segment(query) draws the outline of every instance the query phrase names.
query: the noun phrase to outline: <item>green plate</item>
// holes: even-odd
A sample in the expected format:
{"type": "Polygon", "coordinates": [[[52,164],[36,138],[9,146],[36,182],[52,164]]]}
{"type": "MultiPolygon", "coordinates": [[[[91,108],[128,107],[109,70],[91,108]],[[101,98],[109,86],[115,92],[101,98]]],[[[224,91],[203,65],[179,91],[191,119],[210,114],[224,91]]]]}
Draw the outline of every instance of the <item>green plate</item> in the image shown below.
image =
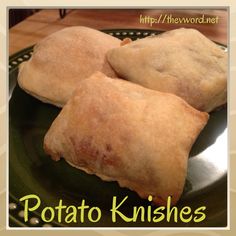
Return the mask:
{"type": "MultiPolygon", "coordinates": [[[[9,226],[14,227],[20,226],[31,227],[40,227],[44,226],[59,227],[199,227],[223,227],[227,225],[227,107],[222,108],[210,114],[210,120],[192,148],[189,163],[188,174],[183,195],[177,206],[180,210],[184,206],[190,206],[193,210],[201,206],[206,206],[206,219],[200,223],[184,223],[179,220],[175,223],[172,216],[170,223],[165,220],[158,223],[148,222],[143,222],[139,219],[135,222],[126,222],[118,217],[117,222],[113,224],[110,211],[113,196],[117,196],[117,200],[121,201],[124,197],[129,196],[121,208],[122,213],[131,218],[134,206],[142,206],[146,209],[151,205],[148,201],[140,199],[137,194],[125,188],[120,188],[116,182],[105,182],[93,175],[89,175],[68,165],[64,160],[57,162],[52,161],[50,157],[46,156],[42,148],[44,136],[53,121],[60,111],[57,107],[41,102],[26,93],[18,87],[17,82],[18,67],[22,61],[29,60],[33,47],[29,47],[10,57],[9,62],[9,177],[9,226]],[[64,221],[58,223],[57,218],[48,224],[43,223],[40,215],[43,208],[47,206],[53,207],[58,205],[59,199],[64,199],[62,204],[80,206],[83,198],[90,207],[97,206],[102,210],[102,217],[98,222],[94,223],[89,222],[85,213],[85,222],[81,224],[79,214],[76,222],[68,224],[64,221]],[[37,210],[29,214],[29,221],[25,222],[22,216],[24,207],[18,199],[29,194],[37,194],[41,200],[41,205],[37,210]]],[[[135,39],[161,33],[161,31],[149,30],[117,29],[103,31],[121,39],[128,37],[135,39]]],[[[66,215],[63,210],[62,220],[66,215]]],[[[221,45],[222,49],[226,50],[225,46],[221,45]]]]}

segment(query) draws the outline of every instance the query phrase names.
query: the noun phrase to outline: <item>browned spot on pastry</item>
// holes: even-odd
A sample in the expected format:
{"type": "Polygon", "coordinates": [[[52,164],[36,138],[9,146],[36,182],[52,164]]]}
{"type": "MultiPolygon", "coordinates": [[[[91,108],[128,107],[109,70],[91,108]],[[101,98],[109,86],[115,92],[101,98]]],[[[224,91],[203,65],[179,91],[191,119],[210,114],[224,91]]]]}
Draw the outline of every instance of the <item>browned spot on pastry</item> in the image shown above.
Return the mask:
{"type": "Polygon", "coordinates": [[[112,148],[111,144],[106,144],[105,146],[105,150],[103,151],[97,149],[93,143],[93,139],[92,136],[89,136],[77,142],[76,141],[75,139],[71,137],[70,139],[74,147],[76,154],[82,158],[86,158],[86,162],[90,159],[95,160],[99,160],[99,159],[106,165],[108,165],[117,166],[119,158],[115,155],[111,153],[112,149],[112,148]]]}
{"type": "Polygon", "coordinates": [[[78,146],[81,151],[81,152],[85,153],[84,152],[86,153],[87,152],[91,149],[92,137],[88,137],[83,139],[79,142],[79,146],[78,146]]]}
{"type": "Polygon", "coordinates": [[[92,144],[92,136],[89,136],[77,142],[76,141],[75,139],[71,137],[70,139],[73,145],[77,156],[85,156],[90,158],[97,159],[99,155],[99,150],[96,149],[92,144]]]}
{"type": "Polygon", "coordinates": [[[114,166],[118,166],[118,162],[119,158],[115,155],[109,155],[103,154],[102,159],[103,163],[106,165],[114,166]]]}
{"type": "Polygon", "coordinates": [[[113,151],[112,150],[112,146],[110,144],[106,144],[106,150],[109,152],[113,151]]]}
{"type": "Polygon", "coordinates": [[[131,41],[132,43],[132,39],[128,38],[124,38],[120,44],[120,46],[123,46],[130,43],[131,41]]]}

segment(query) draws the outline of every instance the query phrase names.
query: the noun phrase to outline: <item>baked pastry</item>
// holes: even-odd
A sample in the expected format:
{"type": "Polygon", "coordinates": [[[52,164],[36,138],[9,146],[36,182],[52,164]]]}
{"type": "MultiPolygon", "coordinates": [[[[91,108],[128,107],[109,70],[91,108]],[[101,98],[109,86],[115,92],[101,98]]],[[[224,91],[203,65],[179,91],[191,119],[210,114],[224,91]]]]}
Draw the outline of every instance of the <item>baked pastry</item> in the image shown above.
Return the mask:
{"type": "Polygon", "coordinates": [[[105,55],[108,50],[119,46],[121,41],[114,37],[99,31],[85,27],[75,26],[66,28],[50,35],[37,44],[34,48],[32,56],[30,60],[21,64],[18,77],[19,86],[27,92],[44,102],[53,104],[57,106],[62,107],[67,101],[80,81],[88,77],[96,71],[100,71],[111,77],[117,77],[114,71],[110,66],[106,59],[105,55]]]}
{"type": "Polygon", "coordinates": [[[94,174],[106,181],[118,181],[119,185],[137,192],[141,198],[146,198],[152,194],[154,203],[159,204],[164,204],[168,196],[172,196],[172,203],[175,204],[181,196],[185,182],[189,150],[208,119],[208,114],[194,109],[183,100],[177,96],[148,89],[121,79],[112,79],[99,72],[94,74],[89,78],[80,82],[74,93],[52,124],[44,139],[44,151],[51,156],[53,160],[57,161],[62,157],[72,165],[90,174],[94,174]]]}
{"type": "Polygon", "coordinates": [[[156,36],[151,36],[129,43],[125,45],[108,51],[107,56],[109,62],[120,77],[148,88],[164,92],[172,93],[182,98],[195,108],[200,110],[209,112],[226,103],[227,95],[227,53],[221,49],[221,48],[198,31],[193,29],[180,28],[175,30],[169,31],[156,36]]]}

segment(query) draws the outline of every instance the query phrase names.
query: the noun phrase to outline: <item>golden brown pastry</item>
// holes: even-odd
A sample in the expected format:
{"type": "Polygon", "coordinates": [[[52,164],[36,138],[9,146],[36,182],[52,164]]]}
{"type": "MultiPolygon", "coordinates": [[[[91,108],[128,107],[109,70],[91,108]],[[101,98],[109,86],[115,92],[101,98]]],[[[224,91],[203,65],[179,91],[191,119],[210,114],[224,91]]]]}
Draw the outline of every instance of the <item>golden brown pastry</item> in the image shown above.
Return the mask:
{"type": "Polygon", "coordinates": [[[108,51],[107,56],[108,60],[119,76],[132,82],[137,83],[145,87],[159,91],[173,93],[182,98],[198,110],[210,112],[217,107],[226,103],[227,81],[227,53],[214,43],[207,38],[197,30],[180,28],[181,29],[172,30],[156,36],[152,36],[132,42],[120,47],[108,51]]]}
{"type": "Polygon", "coordinates": [[[34,48],[33,54],[30,60],[21,64],[18,79],[19,86],[30,94],[45,102],[53,104],[60,107],[64,105],[67,101],[80,81],[88,77],[96,71],[100,71],[111,77],[117,77],[114,71],[110,66],[106,59],[105,55],[108,50],[119,46],[121,41],[116,38],[96,30],[85,27],[75,26],[66,28],[50,35],[37,44],[34,48]]]}
{"type": "Polygon", "coordinates": [[[99,72],[94,74],[89,78],[80,82],[74,94],[69,100],[51,126],[44,139],[44,151],[51,156],[53,160],[57,161],[62,157],[72,165],[90,174],[94,174],[106,181],[118,181],[119,185],[137,192],[141,198],[145,198],[149,195],[153,195],[153,201],[157,204],[164,204],[168,196],[171,195],[173,205],[177,202],[182,193],[186,175],[188,156],[192,145],[208,119],[208,113],[197,111],[180,98],[172,94],[163,93],[148,89],[121,79],[111,79],[99,72]]]}

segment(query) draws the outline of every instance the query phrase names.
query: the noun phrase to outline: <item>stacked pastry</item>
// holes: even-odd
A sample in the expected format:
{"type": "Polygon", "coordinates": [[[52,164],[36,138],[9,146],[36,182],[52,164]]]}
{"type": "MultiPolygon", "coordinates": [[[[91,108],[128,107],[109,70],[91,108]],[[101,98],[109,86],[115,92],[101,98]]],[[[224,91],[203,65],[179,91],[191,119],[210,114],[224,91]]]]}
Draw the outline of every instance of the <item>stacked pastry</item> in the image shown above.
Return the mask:
{"type": "Polygon", "coordinates": [[[211,41],[194,29],[179,29],[167,32],[160,35],[146,38],[126,44],[115,38],[95,30],[83,27],[70,27],[51,35],[36,45],[32,56],[30,60],[22,64],[18,78],[19,85],[27,92],[43,101],[59,106],[63,106],[62,110],[51,126],[44,139],[44,150],[56,161],[63,157],[72,165],[90,174],[94,174],[106,181],[116,181],[122,186],[137,192],[143,199],[152,194],[154,203],[159,204],[165,204],[167,197],[172,195],[172,203],[175,204],[181,196],[186,178],[188,157],[192,146],[201,131],[207,122],[209,112],[226,103],[227,72],[227,54],[211,41]]]}

